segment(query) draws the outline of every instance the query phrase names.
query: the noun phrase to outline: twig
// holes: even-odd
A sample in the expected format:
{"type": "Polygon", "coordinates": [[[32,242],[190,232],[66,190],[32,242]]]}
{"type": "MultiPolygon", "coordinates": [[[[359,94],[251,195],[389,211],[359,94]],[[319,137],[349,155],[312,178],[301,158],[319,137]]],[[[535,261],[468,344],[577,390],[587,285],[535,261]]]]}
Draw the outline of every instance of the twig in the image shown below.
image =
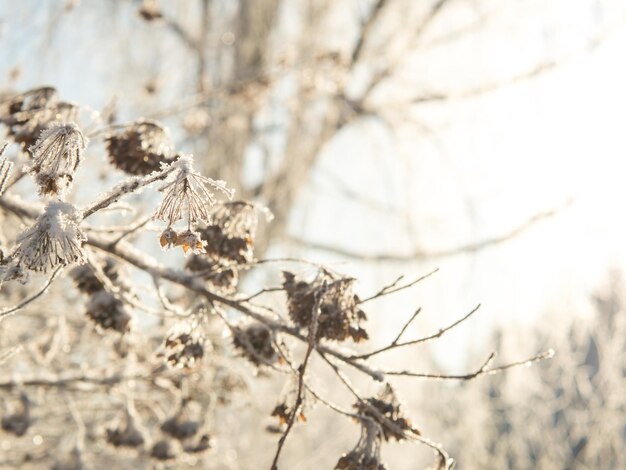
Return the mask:
{"type": "Polygon", "coordinates": [[[302,396],[304,384],[304,377],[311,353],[315,348],[317,341],[318,319],[320,312],[321,304],[324,295],[327,289],[327,285],[325,281],[321,288],[316,294],[315,304],[312,311],[307,341],[307,349],[302,363],[298,369],[298,388],[295,403],[288,420],[287,427],[279,440],[277,449],[271,466],[271,470],[278,470],[277,464],[284,444],[294,424],[296,416],[302,403],[302,396]]]}
{"type": "Polygon", "coordinates": [[[570,205],[572,201],[568,200],[562,205],[556,208],[536,214],[508,232],[489,238],[455,247],[431,251],[417,250],[411,253],[403,254],[384,253],[372,254],[359,253],[344,249],[320,243],[308,241],[295,237],[288,238],[296,244],[333,253],[346,258],[376,262],[406,262],[420,260],[432,260],[445,258],[467,253],[474,253],[510,240],[522,234],[541,221],[555,216],[561,209],[570,205]]]}
{"type": "Polygon", "coordinates": [[[405,276],[401,276],[395,281],[391,284],[385,287],[375,294],[365,299],[362,299],[357,303],[362,304],[380,297],[395,293],[402,290],[407,289],[426,279],[434,274],[440,270],[437,268],[432,271],[414,280],[407,284],[397,287],[396,288],[397,283],[405,276]]]}
{"type": "Polygon", "coordinates": [[[464,316],[456,321],[432,334],[421,338],[400,343],[399,340],[406,329],[416,316],[420,313],[421,309],[418,309],[404,326],[396,338],[391,344],[369,353],[350,356],[355,359],[366,359],[383,352],[385,352],[396,348],[408,346],[425,342],[441,337],[444,334],[462,323],[476,313],[480,307],[480,303],[477,306],[464,316]]]}
{"type": "Polygon", "coordinates": [[[103,209],[116,202],[125,195],[133,192],[140,188],[148,185],[160,180],[167,178],[176,168],[175,166],[171,165],[158,172],[154,173],[145,177],[132,177],[124,181],[118,185],[110,192],[103,197],[99,199],[83,210],[83,219],[85,219],[96,212],[103,209]]]}
{"type": "Polygon", "coordinates": [[[59,273],[62,271],[63,267],[61,266],[54,271],[49,279],[39,292],[28,298],[23,301],[17,305],[13,307],[0,311],[0,320],[5,317],[16,312],[32,302],[37,299],[45,293],[59,273]]]}
{"type": "Polygon", "coordinates": [[[495,352],[492,352],[484,363],[475,371],[470,373],[457,375],[436,374],[424,373],[418,373],[407,371],[389,371],[383,372],[387,375],[435,379],[446,380],[471,380],[479,376],[487,374],[494,374],[512,368],[520,366],[529,366],[534,363],[554,357],[554,350],[550,349],[525,360],[510,363],[496,367],[489,367],[495,356],[495,352]]]}

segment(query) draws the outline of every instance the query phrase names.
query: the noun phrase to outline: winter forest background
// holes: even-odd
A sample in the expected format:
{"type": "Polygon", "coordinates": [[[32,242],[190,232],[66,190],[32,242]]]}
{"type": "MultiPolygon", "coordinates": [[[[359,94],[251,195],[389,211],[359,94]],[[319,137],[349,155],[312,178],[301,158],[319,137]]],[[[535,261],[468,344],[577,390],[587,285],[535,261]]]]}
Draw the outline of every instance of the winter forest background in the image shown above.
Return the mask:
{"type": "Polygon", "coordinates": [[[611,469],[626,468],[626,342],[625,305],[626,224],[621,216],[626,195],[622,109],[626,104],[626,5],[619,0],[253,0],[0,0],[0,149],[6,143],[0,162],[0,468],[13,468],[404,469],[611,469]]]}

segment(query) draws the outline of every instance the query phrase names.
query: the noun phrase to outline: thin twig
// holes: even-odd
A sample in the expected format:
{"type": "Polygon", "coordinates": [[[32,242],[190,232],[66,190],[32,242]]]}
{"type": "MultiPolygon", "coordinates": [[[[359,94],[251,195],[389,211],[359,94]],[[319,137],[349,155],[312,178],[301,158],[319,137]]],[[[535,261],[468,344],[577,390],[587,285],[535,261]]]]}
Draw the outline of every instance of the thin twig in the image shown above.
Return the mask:
{"type": "Polygon", "coordinates": [[[3,318],[16,312],[32,302],[37,299],[45,293],[59,273],[62,271],[63,267],[61,266],[54,271],[49,279],[39,292],[28,298],[23,301],[17,305],[13,307],[0,311],[0,320],[3,318]]]}
{"type": "Polygon", "coordinates": [[[304,377],[311,353],[315,348],[317,341],[318,319],[320,313],[321,303],[328,286],[325,281],[321,288],[316,294],[315,304],[311,314],[311,318],[307,341],[307,349],[302,363],[298,369],[298,385],[295,403],[288,420],[287,427],[279,440],[277,449],[271,466],[271,470],[278,470],[277,464],[284,444],[295,422],[296,417],[303,400],[302,398],[304,383],[304,377]]]}
{"type": "Polygon", "coordinates": [[[538,223],[546,219],[553,217],[562,209],[570,205],[572,201],[568,200],[563,204],[556,208],[535,214],[521,224],[505,233],[474,242],[469,243],[455,247],[429,251],[423,250],[417,250],[411,253],[403,254],[385,253],[371,254],[359,253],[349,250],[333,246],[315,242],[308,241],[297,237],[289,237],[290,241],[299,245],[328,252],[333,253],[346,258],[376,262],[406,262],[420,260],[432,260],[445,258],[468,253],[475,253],[513,239],[521,235],[538,223]]]}
{"type": "Polygon", "coordinates": [[[480,307],[480,303],[464,316],[447,326],[430,335],[420,338],[400,343],[399,339],[402,335],[408,326],[419,313],[421,309],[418,309],[404,326],[395,340],[390,344],[377,350],[368,353],[352,356],[352,358],[359,359],[366,359],[378,354],[384,352],[397,348],[408,346],[425,342],[441,337],[444,334],[462,323],[476,313],[480,307]]]}
{"type": "Polygon", "coordinates": [[[375,294],[367,298],[359,300],[358,304],[362,304],[380,297],[395,293],[399,291],[407,289],[426,279],[434,274],[440,270],[437,268],[432,271],[414,280],[407,284],[397,287],[396,286],[399,281],[404,277],[401,276],[395,281],[391,284],[385,287],[375,294]]]}
{"type": "Polygon", "coordinates": [[[389,371],[383,372],[387,375],[434,379],[445,380],[471,380],[479,376],[487,374],[494,374],[512,368],[522,366],[529,366],[536,362],[552,358],[555,355],[554,350],[550,349],[525,360],[509,363],[501,366],[493,367],[489,367],[495,356],[495,352],[492,352],[487,359],[476,371],[465,374],[453,375],[409,372],[411,371],[389,371]]]}

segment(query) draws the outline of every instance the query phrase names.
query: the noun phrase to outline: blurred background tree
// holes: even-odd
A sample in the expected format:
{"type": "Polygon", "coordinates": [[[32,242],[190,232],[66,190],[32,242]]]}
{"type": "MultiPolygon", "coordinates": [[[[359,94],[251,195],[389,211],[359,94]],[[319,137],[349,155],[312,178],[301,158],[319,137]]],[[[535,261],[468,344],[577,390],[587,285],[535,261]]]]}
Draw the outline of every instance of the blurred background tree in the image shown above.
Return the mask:
{"type": "MultiPolygon", "coordinates": [[[[258,233],[256,256],[302,256],[327,261],[358,274],[363,291],[372,290],[400,273],[441,266],[446,274],[438,285],[378,306],[379,311],[403,311],[403,319],[371,318],[380,335],[372,341],[383,345],[420,303],[437,314],[423,321],[432,328],[477,300],[491,302],[488,311],[464,336],[455,335],[426,352],[388,356],[387,363],[407,362],[455,370],[472,363],[465,346],[494,345],[489,329],[497,321],[514,324],[535,319],[552,296],[562,300],[559,310],[583,301],[610,259],[626,260],[625,251],[617,251],[625,227],[613,227],[618,181],[619,132],[604,113],[625,97],[619,91],[625,71],[611,67],[623,42],[624,5],[616,0],[569,2],[460,0],[284,1],[156,0],[92,2],[27,0],[1,3],[0,56],[7,93],[45,84],[55,85],[64,97],[91,106],[93,128],[132,121],[140,116],[161,120],[169,126],[177,149],[195,154],[206,175],[226,180],[241,197],[268,205],[276,219],[258,233]],[[579,203],[572,210],[567,204],[574,196],[579,203]]],[[[225,450],[224,468],[251,468],[259,461],[256,452],[271,452],[266,440],[258,444],[253,433],[225,450]]],[[[313,455],[328,430],[308,428],[310,448],[286,449],[287,465],[305,468],[335,463],[330,457],[313,455]]],[[[261,428],[268,404],[247,403],[241,423],[222,416],[234,437],[249,427],[261,428]]],[[[65,318],[36,318],[27,327],[44,329],[44,351],[66,330],[65,318]]],[[[419,393],[416,384],[397,386],[425,421],[432,406],[412,397],[419,393]]],[[[467,432],[457,448],[470,468],[486,466],[485,453],[474,463],[465,447],[483,434],[467,432]]],[[[91,158],[88,171],[100,174],[102,188],[119,179],[101,159],[91,158]]],[[[483,389],[473,398],[486,406],[506,407],[497,390],[507,377],[485,381],[493,389],[491,401],[483,401],[483,389]]],[[[485,421],[493,436],[505,435],[511,418],[485,421]]],[[[262,272],[244,279],[250,289],[277,280],[262,272]]],[[[399,457],[390,451],[390,468],[412,468],[416,458],[399,457]]],[[[506,467],[524,468],[522,457],[502,457],[506,467]]],[[[340,453],[356,438],[351,434],[336,444],[340,453]]],[[[266,402],[273,403],[278,390],[268,384],[266,402]]],[[[473,446],[501,455],[486,440],[473,446]]],[[[567,439],[574,448],[583,437],[577,432],[567,439]]],[[[452,432],[449,427],[433,437],[443,441],[452,432]]],[[[89,188],[77,191],[76,200],[92,195],[89,188]]],[[[537,388],[557,392],[557,384],[537,388]]],[[[92,333],[80,332],[88,345],[92,333]]]]}

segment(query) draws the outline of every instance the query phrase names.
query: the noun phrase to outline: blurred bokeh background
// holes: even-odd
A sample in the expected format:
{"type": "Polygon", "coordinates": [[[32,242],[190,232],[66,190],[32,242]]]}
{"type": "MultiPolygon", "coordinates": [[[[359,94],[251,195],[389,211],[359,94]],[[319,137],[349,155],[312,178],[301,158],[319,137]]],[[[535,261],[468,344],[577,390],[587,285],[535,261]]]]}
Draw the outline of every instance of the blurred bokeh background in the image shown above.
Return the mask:
{"type": "MultiPolygon", "coordinates": [[[[84,105],[85,122],[123,122],[146,116],[166,123],[178,150],[193,153],[206,175],[227,181],[241,197],[265,203],[276,217],[261,230],[256,256],[307,258],[358,278],[358,292],[369,294],[403,274],[409,279],[439,268],[438,273],[408,292],[370,304],[368,313],[373,345],[387,344],[419,305],[424,310],[409,334],[432,333],[481,304],[480,313],[436,342],[376,358],[376,363],[449,372],[471,370],[493,349],[503,361],[519,360],[552,346],[557,356],[548,363],[466,383],[399,381],[395,382],[414,423],[458,459],[458,468],[625,468],[626,425],[625,334],[621,271],[626,261],[624,110],[626,106],[626,4],[619,0],[422,0],[196,0],[18,1],[0,0],[0,91],[6,94],[44,85],[56,86],[63,98],[84,105]]],[[[207,468],[252,469],[269,460],[277,436],[264,434],[268,411],[281,387],[260,383],[235,417],[224,412],[225,433],[236,437],[221,440],[207,468]]],[[[315,410],[306,426],[298,426],[285,452],[285,468],[329,468],[356,440],[356,432],[324,409],[315,410]]],[[[403,444],[382,450],[388,469],[412,469],[427,466],[431,453],[403,444]]],[[[98,175],[103,188],[117,177],[107,173],[105,156],[95,148],[80,172],[98,175]]],[[[274,280],[261,269],[243,279],[251,291],[274,280]]],[[[90,194],[76,192],[77,200],[90,194]]]]}

